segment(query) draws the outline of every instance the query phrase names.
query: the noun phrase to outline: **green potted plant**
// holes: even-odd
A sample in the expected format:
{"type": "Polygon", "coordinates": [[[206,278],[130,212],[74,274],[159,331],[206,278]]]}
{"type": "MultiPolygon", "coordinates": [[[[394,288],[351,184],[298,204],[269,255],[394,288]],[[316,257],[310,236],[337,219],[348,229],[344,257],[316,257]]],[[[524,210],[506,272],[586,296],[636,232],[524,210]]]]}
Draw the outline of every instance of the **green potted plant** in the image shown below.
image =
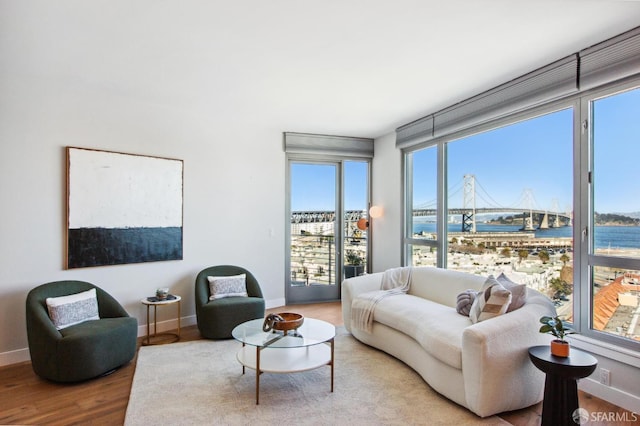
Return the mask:
{"type": "Polygon", "coordinates": [[[346,254],[345,259],[346,263],[344,267],[345,271],[345,278],[349,278],[361,275],[364,271],[364,264],[363,266],[364,259],[360,256],[358,252],[354,250],[348,250],[346,254]]]}
{"type": "Polygon", "coordinates": [[[544,316],[539,319],[542,324],[540,328],[540,333],[547,333],[552,335],[556,338],[550,344],[552,354],[559,357],[569,357],[569,343],[565,340],[565,336],[569,334],[574,334],[575,332],[571,327],[568,322],[562,320],[559,316],[554,317],[544,316]]]}

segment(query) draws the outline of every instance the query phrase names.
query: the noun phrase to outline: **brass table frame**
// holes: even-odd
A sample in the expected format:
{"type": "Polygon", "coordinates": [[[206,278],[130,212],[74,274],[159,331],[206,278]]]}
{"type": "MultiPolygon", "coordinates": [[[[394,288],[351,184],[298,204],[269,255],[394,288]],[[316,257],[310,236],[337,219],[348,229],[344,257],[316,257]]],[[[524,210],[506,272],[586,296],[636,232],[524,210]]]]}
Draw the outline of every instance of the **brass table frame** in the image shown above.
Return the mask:
{"type": "Polygon", "coordinates": [[[147,322],[146,326],[147,332],[146,337],[141,344],[145,346],[172,343],[180,340],[181,326],[181,296],[173,295],[175,299],[156,301],[150,301],[145,298],[140,301],[146,306],[146,318],[147,322]],[[169,332],[157,333],[157,306],[164,306],[172,304],[177,304],[178,314],[178,322],[177,333],[169,332]],[[150,307],[153,306],[154,316],[154,331],[152,335],[150,332],[150,307]],[[151,338],[159,338],[164,340],[153,342],[151,338]],[[169,340],[165,339],[169,336],[169,340]]]}

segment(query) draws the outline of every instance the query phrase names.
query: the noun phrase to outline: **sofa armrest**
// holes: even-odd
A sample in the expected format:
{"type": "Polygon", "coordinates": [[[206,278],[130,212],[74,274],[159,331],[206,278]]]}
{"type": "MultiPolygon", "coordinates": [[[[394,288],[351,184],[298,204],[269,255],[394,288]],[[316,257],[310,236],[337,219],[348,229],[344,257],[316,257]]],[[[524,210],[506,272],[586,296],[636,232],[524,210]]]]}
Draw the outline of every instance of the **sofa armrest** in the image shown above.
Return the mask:
{"type": "Polygon", "coordinates": [[[542,400],[544,385],[544,375],[532,365],[528,356],[528,350],[531,346],[548,344],[550,339],[549,335],[539,333],[539,317],[546,315],[555,315],[555,308],[550,300],[536,291],[529,289],[527,303],[520,309],[470,326],[463,332],[462,353],[462,366],[467,404],[471,410],[483,417],[532,405],[542,400]]]}
{"type": "Polygon", "coordinates": [[[341,293],[341,300],[343,319],[344,325],[347,331],[351,332],[351,308],[352,300],[360,294],[371,291],[377,290],[381,289],[381,285],[383,273],[371,273],[347,279],[342,282],[341,293]]]}

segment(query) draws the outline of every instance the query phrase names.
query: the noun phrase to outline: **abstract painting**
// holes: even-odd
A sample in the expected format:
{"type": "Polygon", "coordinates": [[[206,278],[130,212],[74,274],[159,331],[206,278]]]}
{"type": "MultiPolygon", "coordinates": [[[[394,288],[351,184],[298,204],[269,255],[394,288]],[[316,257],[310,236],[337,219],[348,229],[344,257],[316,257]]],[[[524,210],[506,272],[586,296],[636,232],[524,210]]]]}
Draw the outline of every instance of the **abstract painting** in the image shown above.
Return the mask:
{"type": "Polygon", "coordinates": [[[72,268],[172,260],[181,260],[183,255],[183,160],[172,159],[81,148],[67,147],[67,268],[72,268]]]}

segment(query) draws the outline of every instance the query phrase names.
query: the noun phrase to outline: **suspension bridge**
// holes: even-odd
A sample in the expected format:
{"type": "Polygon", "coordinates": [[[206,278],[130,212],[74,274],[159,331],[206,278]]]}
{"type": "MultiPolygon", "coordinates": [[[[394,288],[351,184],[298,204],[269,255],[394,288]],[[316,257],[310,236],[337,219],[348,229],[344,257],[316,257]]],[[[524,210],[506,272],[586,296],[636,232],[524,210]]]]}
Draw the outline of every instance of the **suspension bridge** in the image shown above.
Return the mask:
{"type": "MultiPolygon", "coordinates": [[[[522,230],[545,229],[572,225],[572,211],[560,211],[557,200],[553,200],[551,209],[542,209],[538,207],[532,189],[524,189],[519,200],[511,206],[504,206],[497,203],[479,183],[474,175],[468,174],[463,177],[462,184],[454,185],[449,192],[449,199],[453,200],[462,190],[463,194],[463,207],[448,207],[447,215],[461,215],[461,232],[475,233],[477,216],[485,214],[493,214],[498,213],[511,214],[522,221],[522,230]],[[484,207],[477,207],[477,199],[484,202],[484,207]]],[[[297,211],[291,213],[291,224],[334,222],[336,218],[336,211],[297,211]]],[[[437,212],[435,200],[429,202],[415,205],[413,209],[413,217],[436,216],[437,212]]],[[[345,211],[344,221],[349,222],[354,222],[366,215],[365,211],[359,210],[345,211]]]]}
{"type": "MultiPolygon", "coordinates": [[[[475,233],[477,215],[497,213],[513,214],[514,217],[521,218],[522,222],[522,230],[548,229],[572,225],[572,211],[561,212],[557,199],[552,200],[552,205],[550,209],[539,208],[531,188],[523,189],[520,199],[508,206],[500,205],[482,186],[473,174],[465,174],[461,183],[453,186],[448,192],[449,200],[453,199],[462,191],[463,200],[462,207],[450,207],[446,210],[448,215],[461,215],[461,231],[475,233]],[[478,198],[483,202],[484,207],[477,207],[478,198]]],[[[431,201],[414,207],[413,212],[414,217],[436,215],[436,201],[431,201]]]]}

